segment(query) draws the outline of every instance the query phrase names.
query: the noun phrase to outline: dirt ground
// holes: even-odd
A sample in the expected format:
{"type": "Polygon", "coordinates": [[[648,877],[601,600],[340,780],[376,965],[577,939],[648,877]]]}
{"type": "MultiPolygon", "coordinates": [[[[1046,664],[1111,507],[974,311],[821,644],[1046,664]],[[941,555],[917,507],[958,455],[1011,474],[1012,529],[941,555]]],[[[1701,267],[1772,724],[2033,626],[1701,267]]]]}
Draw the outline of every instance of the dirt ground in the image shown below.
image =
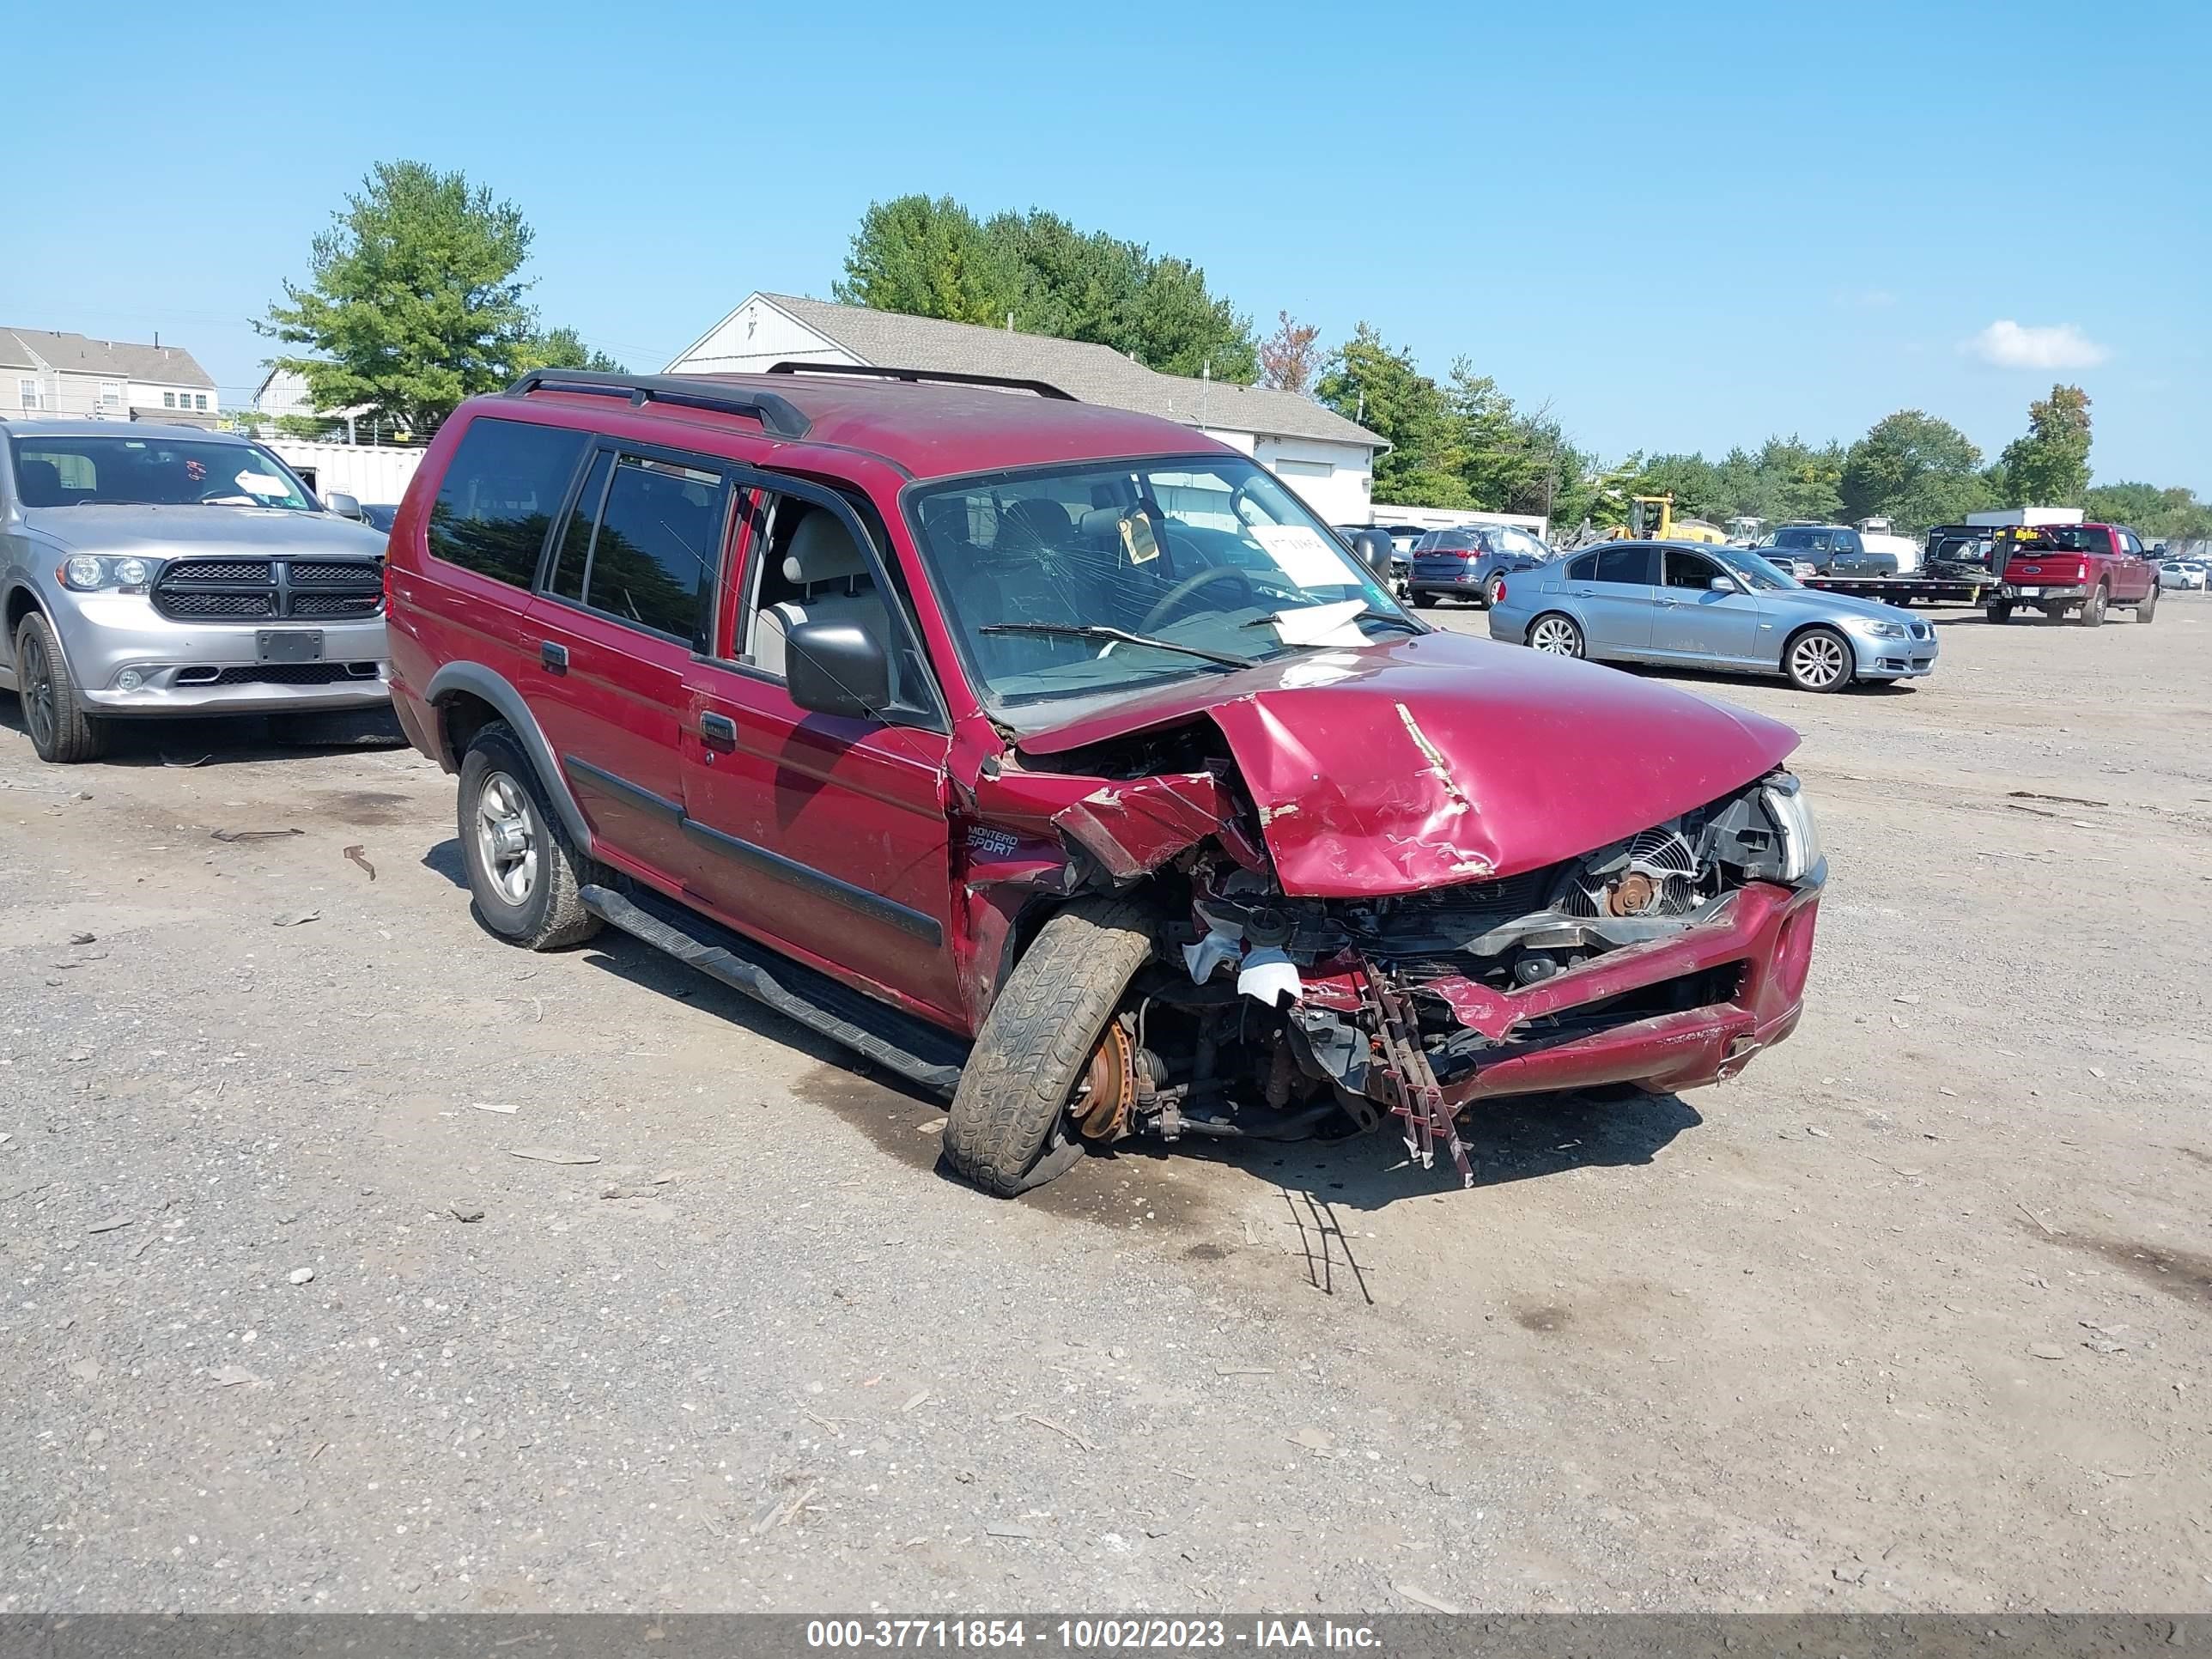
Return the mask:
{"type": "Polygon", "coordinates": [[[1395,1142],[1097,1158],[1026,1201],[987,1200],[933,1170],[941,1115],[764,1012],[623,939],[532,958],[481,932],[462,892],[449,780],[409,750],[287,755],[246,727],[149,730],[101,767],[42,769],[0,696],[0,1611],[112,1608],[2130,1609],[2212,1608],[2212,603],[2172,594],[2153,627],[1996,626],[1945,612],[1942,670],[1920,689],[1811,698],[1753,681],[1686,683],[1793,722],[1833,866],[1803,1025],[1735,1083],[1679,1098],[1505,1102],[1474,1121],[1479,1189],[1404,1168],[1395,1142]]]}

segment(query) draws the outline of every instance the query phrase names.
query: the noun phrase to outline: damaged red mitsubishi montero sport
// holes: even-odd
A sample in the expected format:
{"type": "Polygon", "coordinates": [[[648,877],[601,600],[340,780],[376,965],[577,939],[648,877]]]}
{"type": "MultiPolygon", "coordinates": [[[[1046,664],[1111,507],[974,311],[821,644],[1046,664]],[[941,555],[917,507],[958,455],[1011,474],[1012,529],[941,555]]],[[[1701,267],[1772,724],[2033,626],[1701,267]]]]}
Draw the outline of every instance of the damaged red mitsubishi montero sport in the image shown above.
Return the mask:
{"type": "Polygon", "coordinates": [[[1441,1152],[1471,1182],[1457,1115],[1488,1097],[1618,1082],[1673,1090],[1727,1078],[1797,1022],[1826,865],[1782,726],[1602,667],[1426,629],[1268,471],[1183,425],[1075,401],[1051,386],[903,371],[781,365],[764,374],[675,379],[543,371],[464,406],[440,430],[390,536],[392,691],[413,743],[459,776],[459,834],[476,907],[490,932],[534,950],[575,944],[609,921],[951,1100],[945,1158],[988,1191],[1018,1194],[1123,1136],[1289,1138],[1394,1123],[1424,1165],[1441,1152]]]}

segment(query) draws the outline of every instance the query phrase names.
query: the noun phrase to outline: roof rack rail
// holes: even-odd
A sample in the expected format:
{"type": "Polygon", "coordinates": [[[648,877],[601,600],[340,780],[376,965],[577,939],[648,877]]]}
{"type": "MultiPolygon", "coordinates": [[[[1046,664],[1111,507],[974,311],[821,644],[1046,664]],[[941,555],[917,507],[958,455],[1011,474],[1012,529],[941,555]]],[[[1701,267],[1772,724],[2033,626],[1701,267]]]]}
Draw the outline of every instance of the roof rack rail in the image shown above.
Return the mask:
{"type": "Polygon", "coordinates": [[[788,400],[774,392],[717,386],[710,379],[679,376],[635,374],[563,368],[529,370],[506,389],[505,396],[523,397],[534,391],[562,392],[623,398],[636,407],[650,403],[754,416],[769,434],[794,440],[806,436],[811,426],[806,416],[788,400]]]}
{"type": "Polygon", "coordinates": [[[786,360],[772,364],[765,373],[781,375],[822,374],[893,380],[910,383],[950,384],[1029,392],[1045,398],[1065,401],[1080,401],[1054,384],[1040,380],[955,371],[945,371],[878,365],[800,362],[786,360]]]}

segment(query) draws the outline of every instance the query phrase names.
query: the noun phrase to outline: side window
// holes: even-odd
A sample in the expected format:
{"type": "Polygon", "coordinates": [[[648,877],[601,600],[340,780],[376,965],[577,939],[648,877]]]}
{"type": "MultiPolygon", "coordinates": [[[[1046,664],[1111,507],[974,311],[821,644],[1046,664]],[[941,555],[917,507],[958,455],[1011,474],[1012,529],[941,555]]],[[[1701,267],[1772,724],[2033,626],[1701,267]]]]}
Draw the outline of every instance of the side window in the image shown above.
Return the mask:
{"type": "Polygon", "coordinates": [[[547,535],[588,441],[586,434],[568,428],[480,417],[471,423],[447,469],[425,532],[430,553],[442,561],[520,587],[531,586],[547,535]]]}
{"type": "MultiPolygon", "coordinates": [[[[720,472],[655,459],[622,454],[611,465],[591,538],[582,582],[582,601],[588,608],[704,650],[706,622],[726,518],[729,487],[720,472]]],[[[581,501],[562,548],[564,560],[584,510],[581,501]]]]}
{"type": "Polygon", "coordinates": [[[1567,565],[1565,574],[1570,580],[1582,581],[1595,580],[1595,571],[1599,556],[1593,553],[1577,557],[1567,565]]]}
{"type": "Polygon", "coordinates": [[[1607,548],[1601,551],[1597,557],[1595,580],[1604,582],[1632,585],[1650,585],[1652,580],[1650,556],[1652,550],[1646,546],[1629,544],[1607,548]]]}
{"type": "Polygon", "coordinates": [[[1670,548],[1665,550],[1663,583],[1670,588],[1707,589],[1715,577],[1721,573],[1713,563],[1701,556],[1670,548]]]}
{"type": "Polygon", "coordinates": [[[562,533],[547,590],[558,597],[580,605],[584,602],[586,580],[592,538],[599,520],[613,460],[611,453],[603,452],[594,458],[562,533]]]}
{"type": "MultiPolygon", "coordinates": [[[[938,702],[902,611],[877,585],[873,567],[842,515],[805,498],[763,492],[751,510],[752,532],[747,596],[734,640],[741,663],[781,679],[787,674],[790,635],[802,623],[841,623],[859,627],[882,644],[890,664],[893,711],[927,719],[938,718],[938,702]]],[[[878,538],[883,533],[879,520],[872,529],[878,538]]]]}

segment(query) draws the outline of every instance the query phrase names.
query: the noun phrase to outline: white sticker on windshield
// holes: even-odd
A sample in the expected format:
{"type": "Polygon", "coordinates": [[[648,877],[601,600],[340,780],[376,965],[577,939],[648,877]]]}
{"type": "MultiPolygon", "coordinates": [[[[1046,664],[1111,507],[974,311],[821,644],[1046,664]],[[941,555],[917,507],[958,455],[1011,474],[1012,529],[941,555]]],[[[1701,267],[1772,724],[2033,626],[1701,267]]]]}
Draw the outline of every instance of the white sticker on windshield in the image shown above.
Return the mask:
{"type": "Polygon", "coordinates": [[[279,477],[245,470],[237,475],[234,481],[242,490],[256,497],[276,498],[289,496],[291,493],[289,485],[279,477]]]}
{"type": "Polygon", "coordinates": [[[1356,599],[1301,607],[1279,612],[1270,618],[1284,644],[1297,647],[1320,645],[1362,647],[1370,641],[1353,620],[1366,607],[1364,599],[1356,599]]]}
{"type": "Polygon", "coordinates": [[[1312,528],[1298,525],[1262,526],[1250,526],[1249,532],[1284,574],[1300,587],[1332,587],[1349,585],[1352,580],[1346,556],[1312,528]]]}

